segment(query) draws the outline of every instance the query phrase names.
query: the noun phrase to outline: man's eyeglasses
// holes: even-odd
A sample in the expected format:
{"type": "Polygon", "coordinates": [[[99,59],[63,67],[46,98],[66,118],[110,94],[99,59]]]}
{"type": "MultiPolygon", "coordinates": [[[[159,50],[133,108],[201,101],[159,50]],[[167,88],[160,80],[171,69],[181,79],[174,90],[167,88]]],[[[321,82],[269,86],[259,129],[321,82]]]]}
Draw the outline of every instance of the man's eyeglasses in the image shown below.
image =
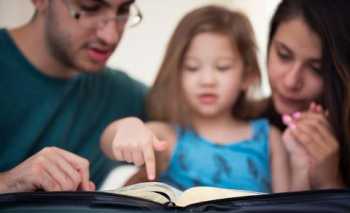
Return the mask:
{"type": "Polygon", "coordinates": [[[107,2],[101,1],[93,1],[71,0],[63,0],[70,14],[73,18],[77,20],[80,25],[86,28],[93,29],[99,29],[103,27],[110,21],[115,21],[118,27],[133,27],[139,24],[142,20],[142,15],[140,11],[136,5],[131,1],[120,6],[117,11],[112,11],[115,15],[111,17],[110,14],[112,9],[107,2]]]}

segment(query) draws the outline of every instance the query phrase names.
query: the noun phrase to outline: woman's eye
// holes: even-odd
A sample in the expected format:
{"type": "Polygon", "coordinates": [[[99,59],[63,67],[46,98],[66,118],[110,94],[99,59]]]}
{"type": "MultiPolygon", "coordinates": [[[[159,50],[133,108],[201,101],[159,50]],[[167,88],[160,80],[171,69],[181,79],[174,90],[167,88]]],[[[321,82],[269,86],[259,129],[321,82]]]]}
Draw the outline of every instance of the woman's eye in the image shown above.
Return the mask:
{"type": "Polygon", "coordinates": [[[278,54],[278,56],[281,60],[286,61],[291,59],[291,57],[288,53],[281,51],[279,51],[278,54]]]}
{"type": "Polygon", "coordinates": [[[310,65],[310,68],[315,74],[320,75],[321,73],[321,67],[320,66],[310,65]]]}

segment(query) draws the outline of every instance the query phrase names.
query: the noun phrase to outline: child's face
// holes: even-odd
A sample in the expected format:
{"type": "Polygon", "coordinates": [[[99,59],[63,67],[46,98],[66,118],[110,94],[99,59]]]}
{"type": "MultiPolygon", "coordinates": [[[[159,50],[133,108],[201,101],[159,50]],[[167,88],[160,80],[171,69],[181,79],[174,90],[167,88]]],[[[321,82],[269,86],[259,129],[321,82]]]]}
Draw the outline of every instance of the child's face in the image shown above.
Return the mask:
{"type": "Polygon", "coordinates": [[[268,63],[269,77],[274,105],[277,111],[282,114],[289,114],[298,111],[306,110],[311,102],[316,100],[322,95],[323,81],[320,74],[321,64],[321,43],[320,39],[305,23],[302,19],[294,19],[283,23],[279,26],[271,44],[268,63]]]}
{"type": "Polygon", "coordinates": [[[226,35],[214,33],[201,33],[194,37],[187,52],[186,52],[182,68],[182,86],[185,97],[192,112],[196,116],[206,117],[221,116],[230,116],[232,111],[232,107],[236,101],[242,90],[243,84],[243,63],[237,49],[232,47],[230,40],[226,35]]]}

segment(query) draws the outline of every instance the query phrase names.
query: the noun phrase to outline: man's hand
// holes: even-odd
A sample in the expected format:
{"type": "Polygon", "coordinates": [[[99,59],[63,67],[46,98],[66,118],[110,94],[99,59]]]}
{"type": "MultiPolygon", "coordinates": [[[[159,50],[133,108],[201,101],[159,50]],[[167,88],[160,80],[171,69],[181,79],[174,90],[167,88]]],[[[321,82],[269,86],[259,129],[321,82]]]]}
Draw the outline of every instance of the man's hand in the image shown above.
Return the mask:
{"type": "Polygon", "coordinates": [[[20,164],[11,170],[0,174],[0,192],[18,192],[42,190],[47,191],[72,191],[81,190],[90,191],[95,190],[95,185],[90,181],[89,172],[89,162],[85,159],[62,149],[54,147],[49,147],[43,149],[20,164]]]}

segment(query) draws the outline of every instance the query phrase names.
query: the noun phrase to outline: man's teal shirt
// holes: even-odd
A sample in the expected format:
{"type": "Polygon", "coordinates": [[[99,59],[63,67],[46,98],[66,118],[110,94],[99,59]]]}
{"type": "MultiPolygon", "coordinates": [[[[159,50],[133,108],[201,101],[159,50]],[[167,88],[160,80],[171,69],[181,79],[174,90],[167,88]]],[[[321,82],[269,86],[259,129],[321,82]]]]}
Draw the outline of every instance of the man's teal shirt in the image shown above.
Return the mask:
{"type": "Polygon", "coordinates": [[[115,162],[108,160],[100,150],[100,136],[105,127],[114,120],[128,116],[144,117],[144,100],[146,88],[143,84],[129,77],[125,73],[107,68],[96,74],[80,74],[72,79],[59,79],[50,77],[43,74],[32,65],[18,49],[6,30],[0,30],[0,137],[0,172],[7,171],[20,163],[43,148],[49,146],[59,147],[77,154],[89,160],[92,180],[99,186],[110,169],[115,166],[115,162]]]}

